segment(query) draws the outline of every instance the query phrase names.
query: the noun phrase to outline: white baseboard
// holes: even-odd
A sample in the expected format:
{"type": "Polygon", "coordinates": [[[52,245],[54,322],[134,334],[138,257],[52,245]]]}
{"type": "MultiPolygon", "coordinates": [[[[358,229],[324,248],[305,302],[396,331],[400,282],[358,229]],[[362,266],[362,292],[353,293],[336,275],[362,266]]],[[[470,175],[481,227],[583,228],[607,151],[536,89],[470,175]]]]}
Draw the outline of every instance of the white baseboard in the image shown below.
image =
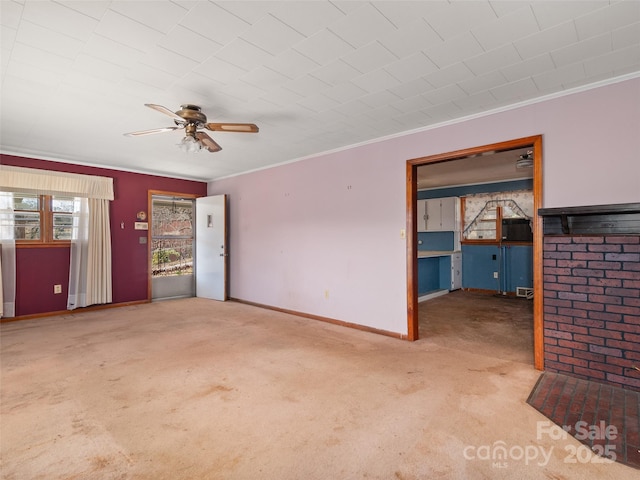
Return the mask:
{"type": "Polygon", "coordinates": [[[443,289],[439,290],[437,290],[429,293],[425,295],[421,296],[418,297],[418,302],[422,302],[427,300],[441,296],[449,293],[449,290],[443,289]]]}

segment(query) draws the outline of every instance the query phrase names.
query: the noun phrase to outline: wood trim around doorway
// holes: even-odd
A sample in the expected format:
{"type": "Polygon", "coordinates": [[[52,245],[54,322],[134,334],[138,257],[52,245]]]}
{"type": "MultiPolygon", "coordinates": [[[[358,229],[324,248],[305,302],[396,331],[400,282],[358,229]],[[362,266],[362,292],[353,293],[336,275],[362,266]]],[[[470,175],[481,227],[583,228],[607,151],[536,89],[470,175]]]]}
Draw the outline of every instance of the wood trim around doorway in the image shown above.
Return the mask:
{"type": "Polygon", "coordinates": [[[417,224],[416,220],[417,188],[417,168],[422,165],[440,162],[456,160],[490,151],[504,151],[530,147],[534,150],[533,187],[533,286],[534,293],[533,306],[534,367],[539,370],[544,370],[543,306],[542,249],[542,218],[537,214],[542,205],[542,134],[508,141],[407,160],[406,167],[406,193],[407,284],[407,340],[414,341],[419,339],[418,318],[417,265],[417,224]]]}

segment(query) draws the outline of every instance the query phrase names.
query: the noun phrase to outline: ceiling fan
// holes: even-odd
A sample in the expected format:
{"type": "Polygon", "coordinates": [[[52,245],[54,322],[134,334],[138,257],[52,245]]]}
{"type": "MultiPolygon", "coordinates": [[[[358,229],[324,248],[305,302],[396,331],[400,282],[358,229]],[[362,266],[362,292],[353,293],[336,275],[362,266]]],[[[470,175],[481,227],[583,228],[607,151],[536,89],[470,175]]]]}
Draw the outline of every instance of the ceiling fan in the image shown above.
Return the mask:
{"type": "Polygon", "coordinates": [[[181,129],[185,129],[185,136],[180,145],[185,151],[192,152],[196,152],[205,149],[211,152],[221,151],[222,147],[213,140],[208,134],[199,130],[204,129],[215,131],[238,132],[251,133],[257,133],[259,130],[255,124],[247,123],[208,123],[206,115],[202,113],[200,107],[192,104],[182,104],[180,110],[173,112],[164,106],[153,104],[144,104],[148,107],[172,117],[176,126],[165,127],[148,130],[125,133],[124,136],[140,136],[159,133],[181,129]]]}

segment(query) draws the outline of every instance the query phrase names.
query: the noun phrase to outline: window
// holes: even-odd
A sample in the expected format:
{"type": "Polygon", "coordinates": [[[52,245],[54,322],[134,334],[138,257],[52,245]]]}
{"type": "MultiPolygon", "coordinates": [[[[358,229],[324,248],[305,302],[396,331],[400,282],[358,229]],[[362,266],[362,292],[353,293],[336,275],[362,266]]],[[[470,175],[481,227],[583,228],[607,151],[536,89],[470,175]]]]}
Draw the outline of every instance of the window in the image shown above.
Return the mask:
{"type": "Polygon", "coordinates": [[[463,240],[484,241],[496,241],[499,233],[498,228],[500,224],[499,219],[501,211],[500,212],[500,207],[493,205],[486,205],[469,226],[466,227],[463,233],[463,240]]]}
{"type": "Polygon", "coordinates": [[[478,195],[474,198],[470,197],[463,198],[464,226],[462,242],[468,243],[528,242],[532,242],[531,218],[513,198],[517,198],[527,209],[527,201],[530,197],[529,192],[511,192],[506,194],[484,195],[478,195]]]}
{"type": "Polygon", "coordinates": [[[74,208],[74,198],[72,197],[51,196],[49,200],[51,204],[50,213],[52,221],[51,222],[52,227],[51,232],[53,241],[71,241],[73,218],[72,216],[74,208]]]}
{"type": "Polygon", "coordinates": [[[13,206],[14,237],[18,245],[68,243],[71,239],[74,202],[74,197],[51,195],[41,195],[26,193],[11,193],[1,192],[3,196],[9,197],[8,203],[13,206]]]}

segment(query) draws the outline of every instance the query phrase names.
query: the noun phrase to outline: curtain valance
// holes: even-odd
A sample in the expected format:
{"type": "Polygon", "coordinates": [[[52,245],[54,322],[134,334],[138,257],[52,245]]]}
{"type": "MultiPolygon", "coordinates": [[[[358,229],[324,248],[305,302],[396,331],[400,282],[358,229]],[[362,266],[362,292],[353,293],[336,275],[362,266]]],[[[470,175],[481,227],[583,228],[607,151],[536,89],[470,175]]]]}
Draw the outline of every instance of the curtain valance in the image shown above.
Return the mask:
{"type": "Polygon", "coordinates": [[[110,200],[114,200],[113,179],[108,177],[93,176],[37,169],[0,165],[0,190],[4,191],[43,194],[66,195],[78,197],[110,200]]]}

